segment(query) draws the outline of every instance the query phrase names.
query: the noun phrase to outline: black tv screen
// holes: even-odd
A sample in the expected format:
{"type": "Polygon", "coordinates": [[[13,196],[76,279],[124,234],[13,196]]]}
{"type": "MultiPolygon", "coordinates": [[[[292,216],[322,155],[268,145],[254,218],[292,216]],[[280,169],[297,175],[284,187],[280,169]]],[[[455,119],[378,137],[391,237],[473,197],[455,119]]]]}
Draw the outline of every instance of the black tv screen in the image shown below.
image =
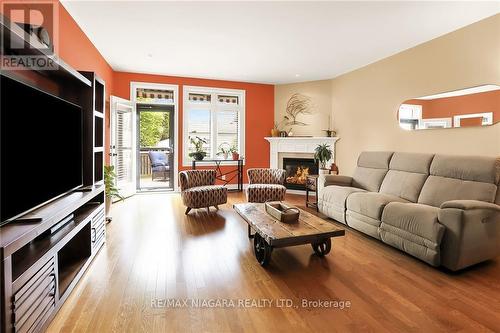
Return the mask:
{"type": "Polygon", "coordinates": [[[82,163],[83,129],[81,107],[32,87],[2,75],[0,79],[0,85],[1,93],[0,97],[1,153],[1,176],[0,185],[1,189],[0,226],[82,185],[83,171],[82,163]]]}

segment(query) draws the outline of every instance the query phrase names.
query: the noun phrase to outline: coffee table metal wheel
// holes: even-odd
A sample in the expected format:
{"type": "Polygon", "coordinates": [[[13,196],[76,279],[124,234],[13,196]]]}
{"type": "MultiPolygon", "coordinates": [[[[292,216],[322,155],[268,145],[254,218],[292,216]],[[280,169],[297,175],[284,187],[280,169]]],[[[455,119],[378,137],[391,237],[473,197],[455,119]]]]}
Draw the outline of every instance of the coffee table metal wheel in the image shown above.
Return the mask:
{"type": "Polygon", "coordinates": [[[273,248],[266,242],[264,238],[257,233],[256,233],[254,237],[254,250],[255,256],[257,260],[261,266],[265,266],[269,263],[271,256],[271,255],[273,248]]]}
{"type": "Polygon", "coordinates": [[[329,238],[316,242],[312,243],[311,245],[315,253],[319,256],[323,256],[329,253],[331,249],[331,239],[329,238]]]}

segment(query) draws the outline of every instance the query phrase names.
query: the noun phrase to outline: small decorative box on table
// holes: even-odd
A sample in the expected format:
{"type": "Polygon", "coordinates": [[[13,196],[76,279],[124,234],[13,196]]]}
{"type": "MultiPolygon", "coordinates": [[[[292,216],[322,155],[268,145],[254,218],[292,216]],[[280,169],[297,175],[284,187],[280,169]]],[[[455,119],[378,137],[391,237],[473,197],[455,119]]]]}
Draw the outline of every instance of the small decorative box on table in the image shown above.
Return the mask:
{"type": "Polygon", "coordinates": [[[298,222],[300,213],[299,209],[295,207],[286,205],[285,203],[279,202],[265,202],[265,209],[268,214],[280,222],[289,224],[298,222]]]}

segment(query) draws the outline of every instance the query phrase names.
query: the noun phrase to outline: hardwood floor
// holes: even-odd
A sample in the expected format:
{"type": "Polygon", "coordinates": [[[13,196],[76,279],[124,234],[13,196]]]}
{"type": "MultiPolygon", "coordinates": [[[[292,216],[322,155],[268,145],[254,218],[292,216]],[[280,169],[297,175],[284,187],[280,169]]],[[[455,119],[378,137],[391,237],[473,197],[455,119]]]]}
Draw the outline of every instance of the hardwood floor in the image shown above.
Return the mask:
{"type": "MultiPolygon", "coordinates": [[[[500,331],[500,258],[474,267],[460,273],[451,273],[436,269],[380,242],[347,228],[346,236],[333,239],[331,253],[324,258],[316,257],[309,245],[275,250],[267,270],[260,267],[254,257],[252,243],[247,237],[247,225],[231,208],[233,203],[245,201],[242,193],[229,194],[229,202],[218,211],[194,210],[186,218],[179,194],[157,194],[137,195],[113,206],[113,223],[108,224],[107,244],[48,328],[49,332],[281,332],[390,331],[394,332],[483,331],[500,331]],[[161,303],[172,299],[185,300],[235,300],[235,306],[201,308],[161,303]],[[302,300],[342,300],[351,302],[349,309],[302,307],[302,300]],[[275,301],[271,307],[237,307],[239,299],[248,301],[288,299],[294,302],[294,307],[277,307],[275,301]]],[[[304,197],[289,195],[286,199],[304,209],[304,197]]]]}

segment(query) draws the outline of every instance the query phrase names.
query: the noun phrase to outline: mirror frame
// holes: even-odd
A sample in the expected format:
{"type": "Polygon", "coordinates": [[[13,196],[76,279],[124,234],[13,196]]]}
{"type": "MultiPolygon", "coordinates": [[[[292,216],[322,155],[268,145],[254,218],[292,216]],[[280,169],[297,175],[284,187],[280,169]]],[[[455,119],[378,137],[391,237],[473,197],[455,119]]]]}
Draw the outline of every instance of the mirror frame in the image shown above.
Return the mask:
{"type": "Polygon", "coordinates": [[[417,128],[404,128],[400,119],[401,107],[404,105],[413,105],[404,103],[414,99],[431,100],[443,98],[458,97],[474,94],[483,93],[494,91],[500,91],[500,84],[483,84],[475,86],[449,91],[441,92],[420,97],[409,98],[400,103],[396,111],[396,120],[400,129],[404,131],[414,131],[440,129],[445,129],[462,128],[462,126],[455,126],[460,123],[460,119],[476,118],[483,117],[483,125],[466,126],[469,127],[482,127],[491,126],[500,123],[500,118],[495,121],[494,116],[495,109],[490,112],[478,112],[466,114],[462,114],[450,115],[450,117],[422,118],[422,105],[414,104],[420,107],[420,111],[416,109],[410,112],[416,112],[417,114],[411,116],[414,118],[406,118],[409,120],[414,120],[413,122],[409,121],[408,123],[413,123],[417,128]],[[473,90],[477,88],[486,87],[489,86],[496,87],[496,89],[491,89],[482,91],[465,93],[458,95],[454,95],[454,93],[473,90]],[[445,123],[443,127],[428,127],[430,119],[435,123],[445,123]],[[450,94],[452,96],[446,96],[450,94]]]}

